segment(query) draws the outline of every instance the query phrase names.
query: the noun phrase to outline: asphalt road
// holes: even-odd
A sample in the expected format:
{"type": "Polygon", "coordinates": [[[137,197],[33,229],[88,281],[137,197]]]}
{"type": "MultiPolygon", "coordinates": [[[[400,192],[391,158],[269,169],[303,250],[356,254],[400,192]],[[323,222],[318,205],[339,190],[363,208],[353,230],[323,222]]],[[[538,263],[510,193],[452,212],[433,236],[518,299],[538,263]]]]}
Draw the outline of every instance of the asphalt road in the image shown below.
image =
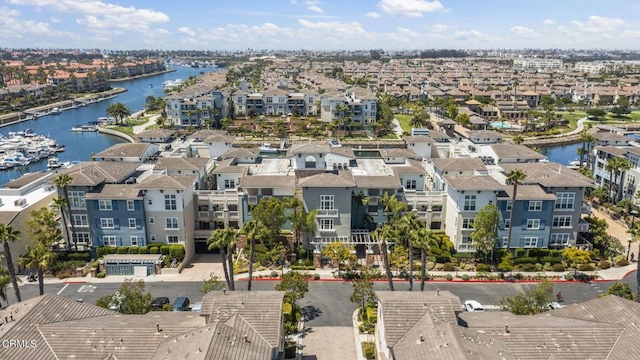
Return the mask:
{"type": "MultiPolygon", "coordinates": [[[[330,281],[332,282],[310,282],[309,291],[298,303],[304,310],[308,326],[351,326],[351,316],[357,305],[348,301],[352,291],[351,283],[330,281]]],[[[520,291],[534,287],[536,284],[512,283],[473,283],[451,282],[426,282],[426,290],[437,290],[450,291],[459,297],[462,302],[472,299],[486,305],[495,304],[503,295],[513,295],[520,291]]],[[[45,291],[72,299],[81,299],[89,303],[95,303],[98,298],[113,293],[119,288],[119,284],[107,283],[103,284],[53,284],[45,286],[45,291]]],[[[154,297],[167,296],[171,301],[180,296],[186,296],[193,302],[201,301],[203,295],[200,291],[201,282],[151,282],[146,284],[146,288],[154,297]]],[[[606,291],[613,282],[579,283],[554,283],[554,293],[562,292],[566,304],[577,303],[587,301],[606,291]]],[[[38,295],[38,283],[28,283],[19,287],[24,300],[38,295]]],[[[273,290],[278,281],[254,281],[253,288],[257,291],[273,290]]],[[[628,281],[634,290],[636,287],[636,277],[634,272],[622,281],[628,281]]],[[[388,287],[386,282],[375,282],[374,290],[387,291],[388,287]]],[[[398,282],[394,284],[397,291],[408,290],[408,282],[398,282]]],[[[247,281],[237,281],[236,286],[237,291],[246,291],[247,281]]],[[[15,298],[12,289],[8,289],[9,301],[14,304],[15,298]]],[[[419,288],[419,281],[414,284],[414,291],[419,288]]]]}

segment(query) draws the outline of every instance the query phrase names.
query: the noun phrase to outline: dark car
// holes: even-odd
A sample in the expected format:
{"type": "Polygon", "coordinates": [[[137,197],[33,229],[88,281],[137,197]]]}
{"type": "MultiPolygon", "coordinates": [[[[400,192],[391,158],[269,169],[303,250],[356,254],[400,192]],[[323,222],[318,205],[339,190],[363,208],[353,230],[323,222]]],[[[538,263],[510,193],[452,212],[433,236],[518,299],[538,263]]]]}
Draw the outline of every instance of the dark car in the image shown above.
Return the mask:
{"type": "Polygon", "coordinates": [[[183,297],[178,297],[174,302],[172,306],[173,307],[173,311],[188,311],[190,303],[189,298],[183,297]]]}
{"type": "Polygon", "coordinates": [[[169,298],[165,297],[156,297],[152,304],[152,307],[157,308],[164,308],[162,307],[166,304],[169,304],[170,302],[169,298]]]}

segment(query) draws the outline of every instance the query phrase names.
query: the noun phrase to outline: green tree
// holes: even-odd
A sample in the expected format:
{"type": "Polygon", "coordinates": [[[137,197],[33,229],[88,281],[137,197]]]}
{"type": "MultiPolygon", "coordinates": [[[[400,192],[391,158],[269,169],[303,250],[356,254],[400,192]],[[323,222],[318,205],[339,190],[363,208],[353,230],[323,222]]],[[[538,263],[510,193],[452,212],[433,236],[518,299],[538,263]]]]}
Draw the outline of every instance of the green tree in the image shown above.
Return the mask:
{"type": "Polygon", "coordinates": [[[430,124],[430,114],[424,111],[421,111],[417,113],[410,119],[409,125],[414,128],[425,128],[429,126],[430,124]]]}
{"type": "MultiPolygon", "coordinates": [[[[8,301],[8,297],[7,290],[9,284],[11,284],[11,278],[8,271],[4,267],[0,267],[0,300],[7,302],[7,305],[9,305],[8,301]]],[[[2,304],[0,302],[0,308],[2,304]]]]}
{"type": "Polygon", "coordinates": [[[276,291],[284,291],[285,295],[284,297],[286,301],[295,307],[295,302],[298,300],[303,298],[308,291],[309,285],[308,280],[305,274],[295,271],[290,271],[285,273],[281,281],[275,288],[276,291]]]}
{"type": "Polygon", "coordinates": [[[28,227],[28,233],[31,238],[41,244],[45,245],[45,247],[49,248],[53,245],[59,243],[62,239],[62,232],[53,212],[47,208],[44,207],[38,210],[34,210],[30,212],[31,218],[27,221],[28,227]]]}
{"type": "Polygon", "coordinates": [[[40,295],[44,295],[44,279],[43,277],[44,271],[55,257],[55,256],[44,243],[38,243],[33,246],[27,245],[26,248],[27,254],[19,259],[19,263],[26,268],[36,268],[38,276],[39,288],[40,295]]]}
{"type": "Polygon", "coordinates": [[[17,278],[14,264],[13,263],[11,251],[10,247],[10,243],[17,241],[20,237],[20,231],[16,229],[11,225],[6,225],[0,222],[0,239],[2,240],[4,249],[4,254],[6,262],[7,269],[9,273],[15,294],[16,296],[17,302],[21,302],[20,290],[18,286],[17,278]]]}
{"type": "Polygon", "coordinates": [[[275,197],[271,197],[267,199],[262,198],[259,203],[251,212],[253,218],[263,224],[265,229],[262,240],[269,246],[273,244],[276,238],[280,233],[281,227],[287,220],[285,213],[285,209],[286,207],[283,200],[275,197]]]}
{"type": "Polygon", "coordinates": [[[592,108],[586,110],[586,114],[590,117],[596,120],[600,120],[606,115],[606,111],[600,108],[592,108]]]}
{"type": "Polygon", "coordinates": [[[210,278],[205,279],[203,284],[200,290],[203,293],[208,293],[212,291],[221,291],[226,288],[225,287],[225,283],[218,276],[213,273],[211,273],[209,277],[210,278]]]}
{"type": "Polygon", "coordinates": [[[511,226],[513,220],[514,212],[515,207],[516,209],[517,190],[518,184],[524,181],[527,175],[520,169],[515,169],[510,171],[507,175],[507,180],[513,185],[512,192],[512,209],[510,212],[510,225],[508,230],[507,247],[511,247],[512,234],[512,230],[513,226],[511,226]]]}
{"type": "Polygon", "coordinates": [[[228,289],[232,291],[235,290],[233,267],[233,251],[238,235],[235,229],[230,228],[226,229],[215,229],[207,240],[208,248],[210,251],[216,248],[220,249],[224,274],[227,283],[228,289]]]}
{"type": "Polygon", "coordinates": [[[602,297],[610,295],[615,295],[627,299],[634,301],[637,301],[637,295],[633,291],[630,284],[626,282],[617,281],[609,287],[609,289],[604,293],[597,296],[602,297]]]}
{"type": "Polygon", "coordinates": [[[569,263],[573,268],[577,268],[579,265],[584,264],[591,262],[591,253],[586,250],[582,250],[575,247],[568,247],[562,250],[562,255],[563,259],[569,263]]]}
{"type": "Polygon", "coordinates": [[[131,109],[124,104],[120,102],[116,102],[109,105],[106,110],[106,115],[115,118],[117,123],[124,123],[124,118],[131,116],[131,109]]]}
{"type": "Polygon", "coordinates": [[[348,264],[354,263],[357,259],[354,248],[341,242],[331,242],[322,249],[322,255],[327,258],[329,258],[333,261],[338,265],[338,275],[340,278],[340,265],[346,262],[348,264]]]}
{"type": "MultiPolygon", "coordinates": [[[[75,249],[77,252],[77,241],[74,235],[75,233],[75,225],[71,218],[71,204],[69,200],[68,191],[68,186],[73,183],[73,178],[67,174],[61,173],[54,178],[53,182],[57,187],[63,191],[63,194],[66,204],[67,213],[66,214],[68,223],[71,225],[71,231],[70,238],[67,239],[67,249],[71,249],[71,244],[72,238],[75,245],[75,249]]],[[[61,212],[61,216],[65,217],[65,214],[61,212]]]]}
{"type": "Polygon", "coordinates": [[[489,253],[493,251],[498,241],[497,231],[500,223],[500,214],[496,205],[491,203],[481,209],[475,217],[472,224],[474,229],[470,236],[473,242],[473,245],[479,253],[483,254],[485,259],[485,263],[487,262],[489,253]]]}
{"type": "Polygon", "coordinates": [[[514,144],[518,144],[518,145],[523,143],[525,139],[524,138],[522,135],[517,135],[515,136],[514,136],[512,140],[513,140],[514,144]]]}
{"type": "Polygon", "coordinates": [[[418,218],[416,212],[405,213],[395,224],[397,232],[404,241],[404,244],[408,251],[409,277],[409,291],[413,291],[413,251],[414,247],[412,243],[418,236],[418,230],[426,227],[425,222],[418,218]]]}
{"type": "Polygon", "coordinates": [[[255,255],[255,241],[260,235],[263,231],[264,228],[261,223],[257,220],[252,220],[244,224],[241,233],[245,234],[247,240],[249,243],[249,253],[248,276],[248,291],[251,291],[252,287],[253,273],[253,266],[255,255]]]}
{"type": "Polygon", "coordinates": [[[581,148],[580,157],[580,167],[585,166],[585,162],[584,158],[585,154],[587,157],[587,161],[589,161],[589,155],[591,150],[591,146],[595,143],[595,137],[586,130],[582,130],[579,138],[582,144],[581,148]]]}
{"type": "Polygon", "coordinates": [[[533,315],[548,311],[548,304],[553,301],[553,284],[547,280],[543,280],[537,284],[534,288],[522,291],[513,296],[504,296],[498,301],[497,305],[510,312],[516,315],[533,315]]]}
{"type": "Polygon", "coordinates": [[[371,237],[373,238],[378,242],[383,263],[387,279],[389,285],[390,291],[394,291],[393,277],[391,271],[391,266],[389,261],[389,257],[387,243],[387,239],[393,239],[395,234],[393,227],[387,223],[382,226],[382,227],[375,230],[371,233],[371,237]]]}
{"type": "Polygon", "coordinates": [[[373,273],[369,270],[363,270],[359,277],[354,279],[351,281],[353,289],[350,298],[350,302],[358,305],[362,305],[361,314],[364,314],[366,303],[370,302],[374,302],[376,297],[375,293],[373,289],[373,273]]]}
{"type": "Polygon", "coordinates": [[[97,306],[109,309],[111,304],[115,302],[119,302],[119,311],[123,314],[145,314],[152,310],[153,297],[149,292],[145,292],[145,284],[143,280],[131,280],[127,279],[120,287],[116,293],[100,298],[95,302],[97,306]]]}
{"type": "Polygon", "coordinates": [[[609,203],[614,204],[618,197],[619,188],[618,183],[618,177],[623,173],[631,168],[631,164],[628,159],[619,157],[614,157],[609,159],[605,165],[605,170],[609,172],[609,203]],[[616,190],[615,195],[613,191],[613,186],[614,182],[616,185],[616,190]]]}
{"type": "Polygon", "coordinates": [[[426,264],[427,256],[430,252],[430,249],[435,246],[438,247],[438,239],[435,235],[434,232],[427,228],[423,228],[414,232],[415,237],[412,242],[412,245],[416,248],[420,250],[421,258],[420,291],[424,291],[426,276],[426,264]]]}
{"type": "MultiPolygon", "coordinates": [[[[64,214],[64,207],[65,209],[67,203],[65,198],[58,197],[53,199],[53,201],[57,208],[59,209],[60,213],[63,223],[63,229],[65,230],[67,239],[71,239],[69,228],[67,225],[66,217],[64,214]]],[[[68,249],[70,246],[69,240],[67,240],[66,245],[68,249]]]]}
{"type": "Polygon", "coordinates": [[[391,266],[398,272],[406,271],[408,268],[408,256],[409,252],[408,249],[400,244],[396,244],[393,250],[389,256],[389,261],[391,266]]]}

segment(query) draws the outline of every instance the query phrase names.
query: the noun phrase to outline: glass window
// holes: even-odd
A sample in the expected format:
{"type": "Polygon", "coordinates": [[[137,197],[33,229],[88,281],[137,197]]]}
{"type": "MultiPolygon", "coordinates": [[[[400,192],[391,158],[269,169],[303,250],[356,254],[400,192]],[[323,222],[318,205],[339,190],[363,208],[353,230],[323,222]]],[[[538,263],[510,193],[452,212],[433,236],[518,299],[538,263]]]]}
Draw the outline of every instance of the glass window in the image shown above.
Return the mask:
{"type": "Polygon", "coordinates": [[[510,200],[506,202],[506,211],[508,212],[512,210],[513,201],[510,200]]]}
{"type": "Polygon", "coordinates": [[[509,229],[510,225],[510,221],[512,220],[509,219],[505,219],[505,229],[509,229]]]}
{"type": "Polygon", "coordinates": [[[529,201],[529,211],[542,211],[542,201],[529,201]]]}
{"type": "Polygon", "coordinates": [[[77,232],[75,233],[74,233],[72,238],[73,238],[74,243],[76,242],[80,244],[89,244],[90,242],[90,234],[85,232],[77,232]]]}
{"type": "Polygon", "coordinates": [[[558,210],[573,210],[574,208],[575,193],[568,193],[564,192],[566,193],[557,193],[556,196],[555,209],[558,210]]]}
{"type": "Polygon", "coordinates": [[[136,236],[131,236],[130,238],[130,242],[131,246],[138,246],[138,237],[136,236]]]}
{"type": "Polygon", "coordinates": [[[149,223],[152,224],[154,223],[154,217],[149,217],[149,223]]]}
{"type": "Polygon", "coordinates": [[[135,204],[133,200],[127,200],[127,210],[130,211],[134,211],[135,209],[135,204]]]}
{"type": "Polygon", "coordinates": [[[539,229],[540,227],[540,219],[528,219],[527,222],[526,228],[529,229],[539,229]]]}
{"type": "Polygon", "coordinates": [[[405,184],[405,188],[408,189],[416,189],[417,185],[416,180],[406,180],[405,184]]]}
{"type": "Polygon", "coordinates": [[[71,209],[86,209],[85,200],[85,192],[83,191],[68,191],[68,193],[69,201],[71,209]]]}
{"type": "Polygon", "coordinates": [[[225,179],[225,189],[235,189],[235,179],[225,179]]]}
{"type": "Polygon", "coordinates": [[[177,210],[177,206],[176,195],[164,195],[165,203],[165,210],[177,210]]]}
{"type": "Polygon", "coordinates": [[[167,243],[171,244],[175,244],[179,242],[179,236],[175,235],[167,235],[166,237],[167,243]]]}
{"type": "Polygon", "coordinates": [[[525,237],[524,247],[527,248],[537,247],[538,239],[538,237],[525,237]]]}
{"type": "Polygon", "coordinates": [[[99,206],[99,210],[104,211],[109,211],[113,210],[112,201],[110,200],[98,200],[99,206]]]}
{"type": "Polygon", "coordinates": [[[73,222],[76,227],[88,227],[89,225],[88,218],[86,214],[76,214],[72,215],[73,222]]]}
{"type": "Polygon", "coordinates": [[[464,218],[462,222],[462,228],[465,229],[473,229],[473,222],[474,218],[464,218]]]}
{"type": "Polygon", "coordinates": [[[178,220],[178,218],[176,217],[168,217],[166,218],[165,219],[165,229],[179,229],[178,220]]]}
{"type": "Polygon", "coordinates": [[[112,218],[100,218],[101,228],[106,229],[113,229],[114,227],[114,219],[112,218]]]}
{"type": "Polygon", "coordinates": [[[334,209],[334,195],[321,195],[321,202],[320,207],[323,211],[324,210],[334,209]]]}
{"type": "Polygon", "coordinates": [[[333,219],[321,219],[320,224],[320,229],[323,230],[333,230],[334,228],[334,223],[333,219]]]}
{"type": "Polygon", "coordinates": [[[103,240],[104,246],[116,246],[116,240],[115,236],[103,236],[103,240]]]}
{"type": "Polygon", "coordinates": [[[553,226],[554,228],[565,227],[571,227],[571,216],[554,216],[553,219],[553,226]]]}
{"type": "Polygon", "coordinates": [[[476,209],[476,196],[474,195],[465,195],[464,201],[464,205],[463,210],[466,211],[475,211],[476,209]]]}
{"type": "Polygon", "coordinates": [[[550,239],[550,245],[567,245],[569,244],[569,240],[570,234],[566,233],[562,233],[564,234],[551,234],[550,239]]]}
{"type": "Polygon", "coordinates": [[[128,220],[129,228],[131,229],[135,229],[136,227],[136,219],[134,218],[129,218],[128,220]]]}

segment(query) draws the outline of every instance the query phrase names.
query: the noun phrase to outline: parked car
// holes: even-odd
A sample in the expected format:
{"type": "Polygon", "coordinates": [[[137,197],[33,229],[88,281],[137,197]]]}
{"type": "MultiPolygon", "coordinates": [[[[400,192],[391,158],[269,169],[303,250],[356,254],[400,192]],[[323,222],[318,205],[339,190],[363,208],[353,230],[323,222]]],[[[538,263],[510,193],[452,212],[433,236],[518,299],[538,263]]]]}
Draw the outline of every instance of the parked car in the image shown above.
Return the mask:
{"type": "Polygon", "coordinates": [[[188,311],[190,303],[189,298],[185,297],[178,297],[173,303],[173,311],[188,311]]]}
{"type": "Polygon", "coordinates": [[[161,309],[163,308],[165,304],[170,304],[170,301],[168,297],[159,297],[155,298],[152,304],[152,307],[161,309]]]}
{"type": "Polygon", "coordinates": [[[202,302],[198,302],[194,303],[191,309],[192,311],[196,313],[200,313],[202,308],[202,302]]]}
{"type": "Polygon", "coordinates": [[[477,301],[473,300],[468,300],[464,302],[464,310],[470,312],[483,312],[484,310],[483,306],[477,301]]]}
{"type": "Polygon", "coordinates": [[[551,302],[547,304],[549,310],[552,310],[557,309],[563,307],[557,302],[551,302]]]}

